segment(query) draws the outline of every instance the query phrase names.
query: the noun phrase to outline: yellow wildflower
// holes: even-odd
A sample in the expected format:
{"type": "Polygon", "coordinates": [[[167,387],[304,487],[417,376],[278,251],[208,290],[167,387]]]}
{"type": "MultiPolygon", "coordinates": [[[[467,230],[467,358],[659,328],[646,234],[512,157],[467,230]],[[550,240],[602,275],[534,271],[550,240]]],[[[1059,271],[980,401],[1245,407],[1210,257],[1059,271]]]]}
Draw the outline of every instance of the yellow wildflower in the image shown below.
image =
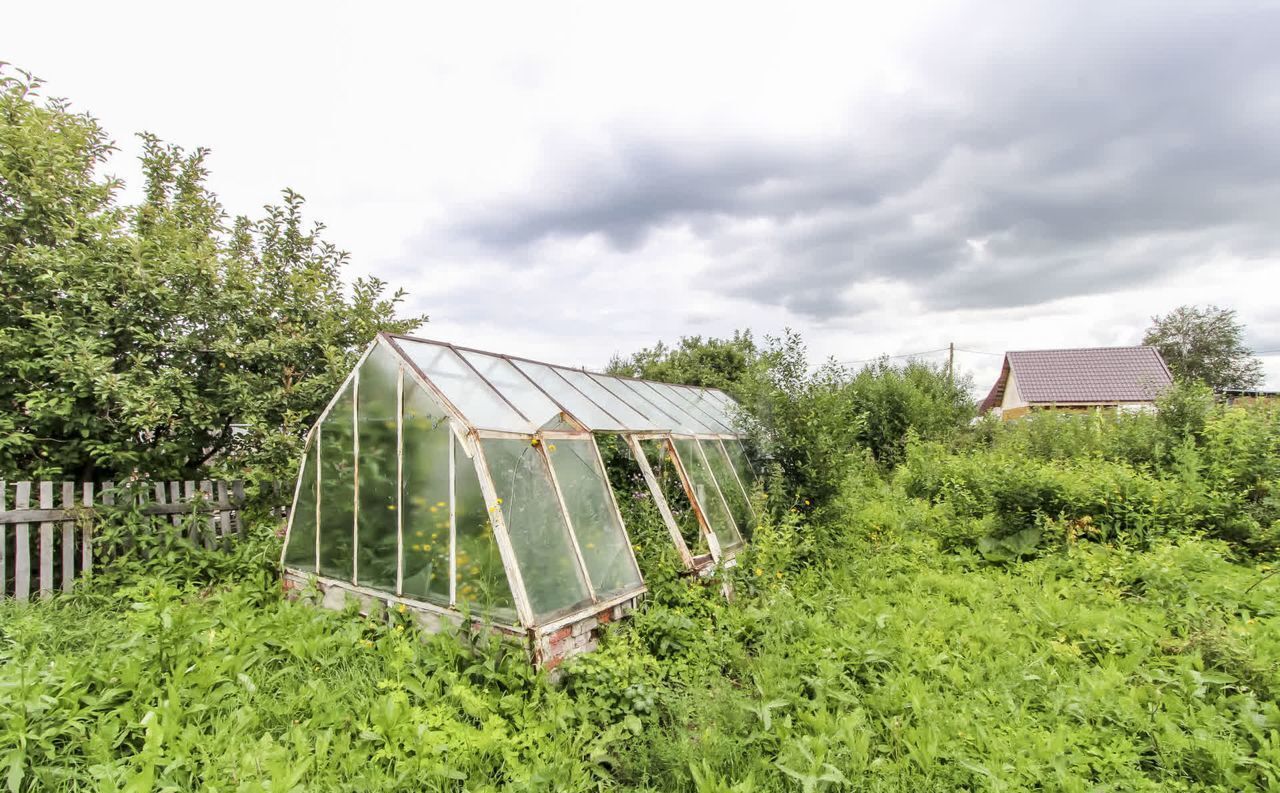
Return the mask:
{"type": "Polygon", "coordinates": [[[763,574],[763,570],[761,568],[757,568],[753,571],[755,576],[760,576],[763,574]]]}
{"type": "Polygon", "coordinates": [[[549,451],[555,451],[556,447],[555,444],[549,444],[548,447],[547,447],[549,451]]]}
{"type": "Polygon", "coordinates": [[[436,505],[438,507],[445,507],[446,503],[442,501],[438,501],[436,505]]]}

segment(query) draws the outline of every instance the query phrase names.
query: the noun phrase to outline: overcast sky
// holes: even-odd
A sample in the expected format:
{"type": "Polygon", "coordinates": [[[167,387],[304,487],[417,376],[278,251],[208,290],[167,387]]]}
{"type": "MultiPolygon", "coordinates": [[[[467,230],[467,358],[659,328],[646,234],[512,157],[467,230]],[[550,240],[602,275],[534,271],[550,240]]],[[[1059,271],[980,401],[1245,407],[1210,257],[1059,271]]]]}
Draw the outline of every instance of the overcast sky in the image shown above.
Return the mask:
{"type": "MultiPolygon", "coordinates": [[[[331,241],[352,252],[352,274],[373,274],[410,292],[409,309],[431,314],[422,336],[578,365],[602,366],[611,355],[688,334],[775,333],[788,325],[804,334],[814,356],[853,360],[956,346],[976,351],[1138,343],[1150,317],[1187,302],[1235,307],[1266,362],[1270,387],[1280,383],[1280,6],[1242,3],[1055,3],[921,4],[895,1],[854,8],[804,5],[555,3],[414,5],[26,3],[6,9],[0,57],[45,79],[46,90],[97,116],[122,148],[111,169],[136,186],[136,132],[145,130],[187,147],[211,147],[212,185],[231,213],[254,213],[287,186],[304,194],[331,241]]],[[[963,351],[957,359],[986,391],[1000,358],[963,351]]]]}

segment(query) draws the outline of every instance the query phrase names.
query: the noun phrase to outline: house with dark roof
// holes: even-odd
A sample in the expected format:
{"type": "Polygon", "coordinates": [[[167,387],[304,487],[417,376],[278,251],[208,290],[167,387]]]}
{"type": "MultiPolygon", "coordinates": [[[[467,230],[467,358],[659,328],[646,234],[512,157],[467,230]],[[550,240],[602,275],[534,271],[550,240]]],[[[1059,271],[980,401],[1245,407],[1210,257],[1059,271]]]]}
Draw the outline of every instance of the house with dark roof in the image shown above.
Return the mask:
{"type": "Polygon", "coordinates": [[[1005,419],[1017,418],[1038,409],[1081,410],[1105,408],[1135,410],[1154,408],[1155,400],[1174,382],[1169,370],[1156,348],[1148,346],[1009,351],[1005,355],[1000,375],[981,406],[981,413],[994,411],[1005,419]]]}

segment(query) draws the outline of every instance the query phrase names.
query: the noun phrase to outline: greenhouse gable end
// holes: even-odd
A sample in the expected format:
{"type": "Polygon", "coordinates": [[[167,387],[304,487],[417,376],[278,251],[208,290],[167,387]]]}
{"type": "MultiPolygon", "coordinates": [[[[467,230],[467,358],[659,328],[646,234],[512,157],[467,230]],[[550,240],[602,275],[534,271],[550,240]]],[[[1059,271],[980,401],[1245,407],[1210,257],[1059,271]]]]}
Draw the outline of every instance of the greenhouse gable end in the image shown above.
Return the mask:
{"type": "Polygon", "coordinates": [[[411,610],[431,630],[448,622],[483,621],[508,634],[527,637],[534,661],[549,666],[594,646],[599,626],[628,613],[645,588],[596,436],[597,432],[620,435],[686,569],[701,572],[732,561],[755,521],[750,498],[756,480],[736,428],[735,403],[721,391],[599,374],[404,336],[381,334],[370,346],[307,437],[282,557],[286,587],[297,590],[314,581],[326,605],[340,607],[352,596],[371,609],[379,603],[411,610]]]}

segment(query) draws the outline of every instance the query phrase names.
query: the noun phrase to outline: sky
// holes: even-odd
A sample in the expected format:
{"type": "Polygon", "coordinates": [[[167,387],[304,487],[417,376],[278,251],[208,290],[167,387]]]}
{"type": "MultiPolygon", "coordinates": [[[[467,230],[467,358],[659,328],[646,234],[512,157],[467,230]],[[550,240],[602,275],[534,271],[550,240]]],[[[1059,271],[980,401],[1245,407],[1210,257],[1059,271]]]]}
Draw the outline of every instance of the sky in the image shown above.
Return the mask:
{"type": "Polygon", "coordinates": [[[1152,317],[1186,303],[1234,308],[1266,365],[1268,387],[1280,388],[1280,40],[1280,5],[1246,3],[895,3],[872,4],[736,3],[173,4],[29,3],[6,9],[0,58],[43,78],[46,92],[98,117],[120,148],[109,169],[137,190],[138,131],[187,147],[209,147],[210,184],[230,214],[255,214],[287,187],[302,193],[329,240],[352,254],[349,276],[372,275],[409,292],[404,311],[430,315],[419,335],[567,364],[601,368],[611,356],[688,335],[801,332],[813,358],[855,361],[957,347],[956,362],[985,393],[1007,349],[1138,344],[1152,317]]]}

